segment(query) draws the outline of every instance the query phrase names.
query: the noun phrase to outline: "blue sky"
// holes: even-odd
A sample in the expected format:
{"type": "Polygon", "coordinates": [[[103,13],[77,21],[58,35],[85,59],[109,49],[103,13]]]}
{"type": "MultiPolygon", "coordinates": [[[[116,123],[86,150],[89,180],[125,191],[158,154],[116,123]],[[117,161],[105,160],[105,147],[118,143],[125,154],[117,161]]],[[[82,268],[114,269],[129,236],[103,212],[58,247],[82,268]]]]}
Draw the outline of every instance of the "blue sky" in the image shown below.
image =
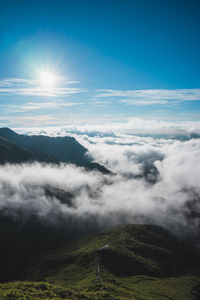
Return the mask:
{"type": "Polygon", "coordinates": [[[167,120],[200,120],[200,1],[155,0],[91,1],[31,0],[27,1],[17,0],[5,0],[0,2],[0,126],[37,126],[94,123],[98,123],[124,120],[131,117],[137,117],[167,120]]]}

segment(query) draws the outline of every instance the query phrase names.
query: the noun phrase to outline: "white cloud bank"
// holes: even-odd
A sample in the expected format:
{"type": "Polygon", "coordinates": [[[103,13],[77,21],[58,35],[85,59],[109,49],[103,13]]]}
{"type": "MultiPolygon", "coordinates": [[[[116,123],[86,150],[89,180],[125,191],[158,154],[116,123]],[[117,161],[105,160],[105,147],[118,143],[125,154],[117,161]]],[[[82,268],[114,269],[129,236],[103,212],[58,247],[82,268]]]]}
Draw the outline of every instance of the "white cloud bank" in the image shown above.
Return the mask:
{"type": "Polygon", "coordinates": [[[200,224],[200,188],[199,184],[200,172],[200,139],[191,139],[184,142],[179,140],[136,136],[124,134],[106,136],[105,132],[97,135],[76,134],[79,139],[88,148],[94,159],[111,169],[116,175],[105,175],[95,172],[89,172],[71,165],[62,165],[58,166],[37,164],[11,165],[0,167],[0,212],[25,219],[33,214],[45,220],[57,220],[61,217],[67,220],[69,216],[75,220],[86,220],[93,217],[96,223],[102,226],[124,223],[148,223],[161,225],[181,234],[185,233],[194,234],[198,232],[200,224]],[[63,200],[57,196],[57,192],[52,194],[46,193],[46,188],[50,187],[64,192],[63,200]],[[70,205],[67,199],[68,194],[72,195],[72,201],[70,205]],[[150,183],[155,180],[154,184],[150,183]]]}
{"type": "Polygon", "coordinates": [[[89,124],[79,125],[70,125],[69,126],[67,122],[66,125],[58,127],[38,127],[20,128],[16,129],[20,134],[20,132],[28,134],[40,134],[54,136],[64,136],[73,134],[77,134],[77,138],[82,135],[90,136],[98,136],[100,137],[105,136],[120,137],[121,135],[125,135],[130,138],[134,135],[140,134],[151,135],[158,135],[160,134],[172,136],[181,135],[188,135],[192,133],[200,134],[200,121],[182,121],[176,122],[162,121],[151,119],[144,119],[135,117],[126,119],[126,117],[124,121],[116,122],[110,122],[106,119],[99,124],[91,124],[91,119],[89,124]]]}

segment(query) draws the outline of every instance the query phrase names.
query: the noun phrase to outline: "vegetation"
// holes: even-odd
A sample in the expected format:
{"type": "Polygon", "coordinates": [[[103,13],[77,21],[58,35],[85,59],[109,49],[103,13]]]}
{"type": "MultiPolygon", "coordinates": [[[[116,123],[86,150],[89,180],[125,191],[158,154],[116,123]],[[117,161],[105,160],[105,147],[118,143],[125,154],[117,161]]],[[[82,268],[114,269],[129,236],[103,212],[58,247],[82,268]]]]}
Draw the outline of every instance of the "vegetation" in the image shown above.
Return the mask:
{"type": "Polygon", "coordinates": [[[195,300],[199,299],[199,288],[200,280],[196,277],[180,277],[160,279],[147,276],[135,276],[128,278],[105,278],[91,288],[84,289],[81,291],[76,289],[68,288],[56,285],[53,285],[47,282],[41,282],[19,281],[0,284],[0,299],[7,300],[32,300],[43,299],[48,300],[52,299],[57,300],[66,299],[71,300],[75,299],[102,300],[102,299],[109,300],[121,300],[125,299],[140,300],[164,300],[168,299],[179,300],[195,300]]]}
{"type": "Polygon", "coordinates": [[[100,233],[84,239],[75,242],[53,251],[45,252],[31,262],[26,272],[25,278],[30,280],[48,282],[54,285],[70,288],[80,291],[86,296],[101,299],[126,299],[155,300],[170,299],[177,300],[192,300],[199,299],[200,285],[200,277],[194,274],[194,264],[193,267],[193,274],[183,267],[183,261],[187,261],[187,255],[191,254],[188,250],[186,246],[167,231],[157,226],[145,225],[125,225],[106,232],[100,233]]]}
{"type": "MultiPolygon", "coordinates": [[[[12,282],[4,284],[0,284],[0,299],[11,300],[16,300],[20,299],[27,300],[31,300],[44,299],[48,300],[53,299],[57,300],[66,299],[70,300],[75,299],[86,299],[90,300],[101,299],[108,299],[109,295],[106,293],[92,293],[80,292],[69,288],[65,288],[47,283],[48,282],[30,282],[26,281],[22,282],[18,281],[16,282],[12,282]]],[[[114,299],[120,299],[119,297],[114,299]]]]}

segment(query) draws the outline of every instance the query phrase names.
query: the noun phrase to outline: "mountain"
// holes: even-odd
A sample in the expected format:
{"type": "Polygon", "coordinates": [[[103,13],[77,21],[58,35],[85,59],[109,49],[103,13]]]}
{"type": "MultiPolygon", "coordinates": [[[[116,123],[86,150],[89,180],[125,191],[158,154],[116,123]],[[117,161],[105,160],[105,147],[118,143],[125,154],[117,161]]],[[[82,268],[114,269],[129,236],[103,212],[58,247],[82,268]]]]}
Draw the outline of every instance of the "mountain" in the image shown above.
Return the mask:
{"type": "Polygon", "coordinates": [[[18,266],[14,263],[17,259],[14,254],[13,257],[1,263],[1,277],[9,270],[14,276],[13,281],[0,284],[0,297],[6,300],[11,299],[95,299],[104,299],[163,300],[167,299],[180,300],[200,300],[199,250],[194,249],[163,228],[151,225],[122,225],[103,232],[99,232],[83,238],[69,241],[60,247],[53,250],[44,251],[23,261],[18,261],[18,266]],[[4,263],[8,268],[2,268],[4,263]]]}
{"type": "Polygon", "coordinates": [[[31,261],[24,274],[24,280],[41,281],[64,287],[69,287],[73,289],[93,295],[93,300],[98,295],[97,299],[138,299],[142,300],[146,299],[159,300],[165,299],[182,300],[197,300],[200,296],[199,255],[192,249],[166,230],[158,226],[146,225],[123,225],[105,232],[99,233],[77,241],[70,242],[65,246],[52,251],[44,252],[31,261]],[[103,293],[99,297],[98,293],[103,293]]]}
{"type": "Polygon", "coordinates": [[[7,162],[15,163],[16,162],[24,162],[33,159],[33,157],[29,151],[23,147],[16,144],[11,141],[10,141],[5,138],[0,136],[0,163],[7,162]]]}
{"type": "Polygon", "coordinates": [[[25,135],[18,134],[10,129],[8,128],[0,128],[0,164],[8,162],[13,163],[30,162],[35,161],[51,163],[62,163],[60,162],[76,164],[75,165],[84,167],[90,170],[95,169],[101,172],[106,173],[110,173],[106,168],[102,166],[97,163],[92,162],[91,158],[87,154],[88,150],[79,143],[72,137],[53,137],[38,135],[29,136],[25,135]]]}

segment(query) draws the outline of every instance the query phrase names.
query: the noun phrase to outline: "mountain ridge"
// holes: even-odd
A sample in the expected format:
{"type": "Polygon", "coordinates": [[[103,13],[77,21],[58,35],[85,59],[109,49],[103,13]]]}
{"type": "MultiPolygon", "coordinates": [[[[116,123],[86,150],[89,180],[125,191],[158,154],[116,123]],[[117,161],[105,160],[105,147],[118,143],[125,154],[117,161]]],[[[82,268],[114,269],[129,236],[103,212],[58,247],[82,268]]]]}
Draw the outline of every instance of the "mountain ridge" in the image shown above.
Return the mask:
{"type": "Polygon", "coordinates": [[[102,232],[97,233],[79,240],[71,242],[57,249],[43,252],[30,263],[30,268],[27,269],[25,279],[36,281],[43,281],[64,287],[69,286],[82,292],[86,292],[97,293],[103,291],[111,297],[97,299],[118,299],[118,296],[124,299],[167,299],[180,300],[199,299],[200,279],[199,274],[185,269],[184,264],[190,264],[194,266],[198,269],[199,265],[194,258],[194,254],[188,246],[167,230],[161,227],[153,225],[130,225],[121,225],[102,232]],[[183,297],[180,295],[184,289],[183,297]]]}
{"type": "Polygon", "coordinates": [[[93,162],[91,158],[87,155],[89,151],[84,147],[73,137],[52,137],[41,135],[33,135],[31,136],[19,134],[7,127],[4,127],[0,129],[0,163],[11,163],[32,162],[36,161],[56,164],[61,163],[71,163],[81,167],[84,167],[89,170],[97,170],[105,174],[109,174],[111,172],[103,166],[97,163],[93,162]]]}

